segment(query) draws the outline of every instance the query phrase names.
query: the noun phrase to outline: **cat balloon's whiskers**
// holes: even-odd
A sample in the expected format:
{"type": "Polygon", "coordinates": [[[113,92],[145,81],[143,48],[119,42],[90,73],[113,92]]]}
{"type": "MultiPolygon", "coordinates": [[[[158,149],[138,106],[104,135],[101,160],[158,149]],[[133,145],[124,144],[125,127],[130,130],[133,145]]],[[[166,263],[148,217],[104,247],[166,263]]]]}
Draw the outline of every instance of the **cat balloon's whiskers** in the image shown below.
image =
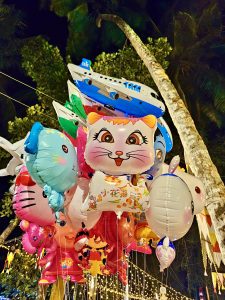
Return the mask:
{"type": "Polygon", "coordinates": [[[150,157],[145,155],[139,154],[135,154],[131,153],[133,154],[129,154],[129,156],[138,156],[139,158],[139,156],[148,158],[150,157]]]}
{"type": "Polygon", "coordinates": [[[111,153],[111,151],[106,148],[98,146],[94,148],[98,148],[106,151],[109,153],[111,153]]]}
{"type": "Polygon", "coordinates": [[[141,161],[141,162],[145,163],[145,161],[144,160],[140,158],[135,156],[136,155],[129,155],[130,157],[141,161]]]}
{"type": "Polygon", "coordinates": [[[94,158],[100,157],[103,156],[108,156],[108,153],[104,154],[100,154],[95,156],[94,158]]]}
{"type": "Polygon", "coordinates": [[[91,153],[101,153],[104,154],[102,153],[108,154],[110,152],[102,151],[91,151],[91,153]]]}
{"type": "Polygon", "coordinates": [[[146,152],[146,150],[136,149],[138,150],[135,150],[127,152],[127,154],[131,154],[129,153],[134,154],[137,152],[138,152],[142,151],[143,153],[143,151],[146,152]]]}

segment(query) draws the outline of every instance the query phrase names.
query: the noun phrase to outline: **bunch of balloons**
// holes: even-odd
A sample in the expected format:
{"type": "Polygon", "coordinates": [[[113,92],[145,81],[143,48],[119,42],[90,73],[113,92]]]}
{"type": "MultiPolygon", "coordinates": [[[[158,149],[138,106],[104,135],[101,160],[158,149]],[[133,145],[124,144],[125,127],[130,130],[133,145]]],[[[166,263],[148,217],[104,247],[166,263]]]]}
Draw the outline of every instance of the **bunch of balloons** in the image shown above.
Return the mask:
{"type": "Polygon", "coordinates": [[[93,72],[83,63],[83,66],[69,67],[78,88],[69,81],[69,101],[63,106],[57,102],[53,104],[63,131],[47,128],[38,122],[33,125],[26,138],[15,145],[1,138],[0,145],[12,154],[13,158],[5,169],[0,171],[0,175],[16,175],[14,187],[13,208],[16,215],[22,220],[20,226],[24,233],[22,241],[24,249],[31,254],[37,253],[42,274],[38,284],[50,284],[56,281],[58,276],[79,283],[85,283],[84,273],[89,272],[94,276],[98,274],[108,275],[117,273],[123,284],[127,284],[127,258],[132,250],[147,254],[152,254],[152,247],[156,247],[156,254],[160,264],[160,272],[168,267],[175,258],[175,249],[172,242],[184,236],[190,228],[195,214],[200,213],[204,206],[205,196],[204,188],[200,180],[179,170],[179,156],[174,157],[169,166],[164,163],[166,153],[172,149],[172,136],[162,116],[164,104],[160,101],[152,98],[153,90],[140,84],[132,85],[128,92],[129,83],[115,80],[93,72]],[[115,84],[104,82],[102,78],[115,84]]]}

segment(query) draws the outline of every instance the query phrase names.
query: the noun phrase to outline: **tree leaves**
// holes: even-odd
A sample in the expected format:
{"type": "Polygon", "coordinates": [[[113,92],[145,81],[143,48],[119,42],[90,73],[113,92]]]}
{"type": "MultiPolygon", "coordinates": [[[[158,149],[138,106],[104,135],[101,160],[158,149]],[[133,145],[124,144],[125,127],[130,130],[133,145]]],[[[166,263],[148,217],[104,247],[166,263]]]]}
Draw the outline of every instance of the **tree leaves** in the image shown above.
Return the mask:
{"type": "MultiPolygon", "coordinates": [[[[94,64],[93,69],[97,72],[110,76],[117,77],[123,77],[127,79],[143,83],[149,86],[155,87],[152,78],[144,64],[139,57],[133,48],[134,47],[126,46],[117,52],[111,53],[106,53],[104,52],[97,56],[94,64]]],[[[156,58],[162,65],[166,69],[168,66],[168,62],[167,58],[170,53],[172,49],[168,42],[166,38],[159,38],[155,40],[148,38],[146,45],[154,54],[156,58]]]]}
{"type": "Polygon", "coordinates": [[[19,59],[18,58],[18,49],[21,43],[17,36],[18,31],[22,28],[23,24],[21,20],[21,17],[19,12],[17,11],[12,7],[0,3],[0,69],[5,69],[14,66],[18,63],[19,59]]]}
{"type": "Polygon", "coordinates": [[[67,16],[68,13],[75,8],[76,5],[80,2],[82,2],[82,0],[78,1],[74,0],[52,0],[51,3],[51,8],[57,15],[62,16],[67,16]]]}
{"type": "Polygon", "coordinates": [[[197,29],[195,20],[190,14],[183,12],[179,12],[174,18],[174,50],[176,53],[183,54],[187,51],[187,47],[189,47],[195,43],[197,38],[197,34],[196,33],[197,29]]]}
{"type": "Polygon", "coordinates": [[[98,34],[98,30],[95,24],[95,20],[90,17],[88,13],[88,7],[86,3],[83,3],[75,8],[74,10],[68,13],[69,27],[69,34],[67,46],[67,50],[70,55],[75,56],[79,60],[83,57],[90,57],[94,46],[95,48],[98,34]]]}

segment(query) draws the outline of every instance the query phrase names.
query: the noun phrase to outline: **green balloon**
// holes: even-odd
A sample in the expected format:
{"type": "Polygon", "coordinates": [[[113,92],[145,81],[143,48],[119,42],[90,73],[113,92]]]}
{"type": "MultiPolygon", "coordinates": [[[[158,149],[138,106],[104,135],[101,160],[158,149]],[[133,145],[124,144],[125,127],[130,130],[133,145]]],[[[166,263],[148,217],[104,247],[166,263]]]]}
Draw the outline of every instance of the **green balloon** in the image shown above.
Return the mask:
{"type": "Polygon", "coordinates": [[[77,136],[78,125],[75,125],[72,121],[62,118],[57,119],[59,120],[60,125],[65,132],[71,136],[71,137],[76,138],[77,136]]]}

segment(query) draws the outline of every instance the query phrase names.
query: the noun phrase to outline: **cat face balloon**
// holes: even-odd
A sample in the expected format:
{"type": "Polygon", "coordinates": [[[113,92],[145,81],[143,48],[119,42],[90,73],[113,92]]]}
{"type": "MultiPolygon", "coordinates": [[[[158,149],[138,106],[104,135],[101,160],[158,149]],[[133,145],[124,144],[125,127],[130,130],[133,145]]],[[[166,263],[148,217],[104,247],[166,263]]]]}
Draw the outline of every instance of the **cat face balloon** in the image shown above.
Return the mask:
{"type": "Polygon", "coordinates": [[[109,175],[135,174],[142,173],[150,168],[154,162],[154,135],[157,123],[155,116],[149,115],[142,118],[130,118],[120,117],[102,116],[95,113],[90,113],[87,120],[88,130],[88,138],[85,151],[85,159],[88,165],[92,167],[95,170],[99,170],[109,175]]]}

